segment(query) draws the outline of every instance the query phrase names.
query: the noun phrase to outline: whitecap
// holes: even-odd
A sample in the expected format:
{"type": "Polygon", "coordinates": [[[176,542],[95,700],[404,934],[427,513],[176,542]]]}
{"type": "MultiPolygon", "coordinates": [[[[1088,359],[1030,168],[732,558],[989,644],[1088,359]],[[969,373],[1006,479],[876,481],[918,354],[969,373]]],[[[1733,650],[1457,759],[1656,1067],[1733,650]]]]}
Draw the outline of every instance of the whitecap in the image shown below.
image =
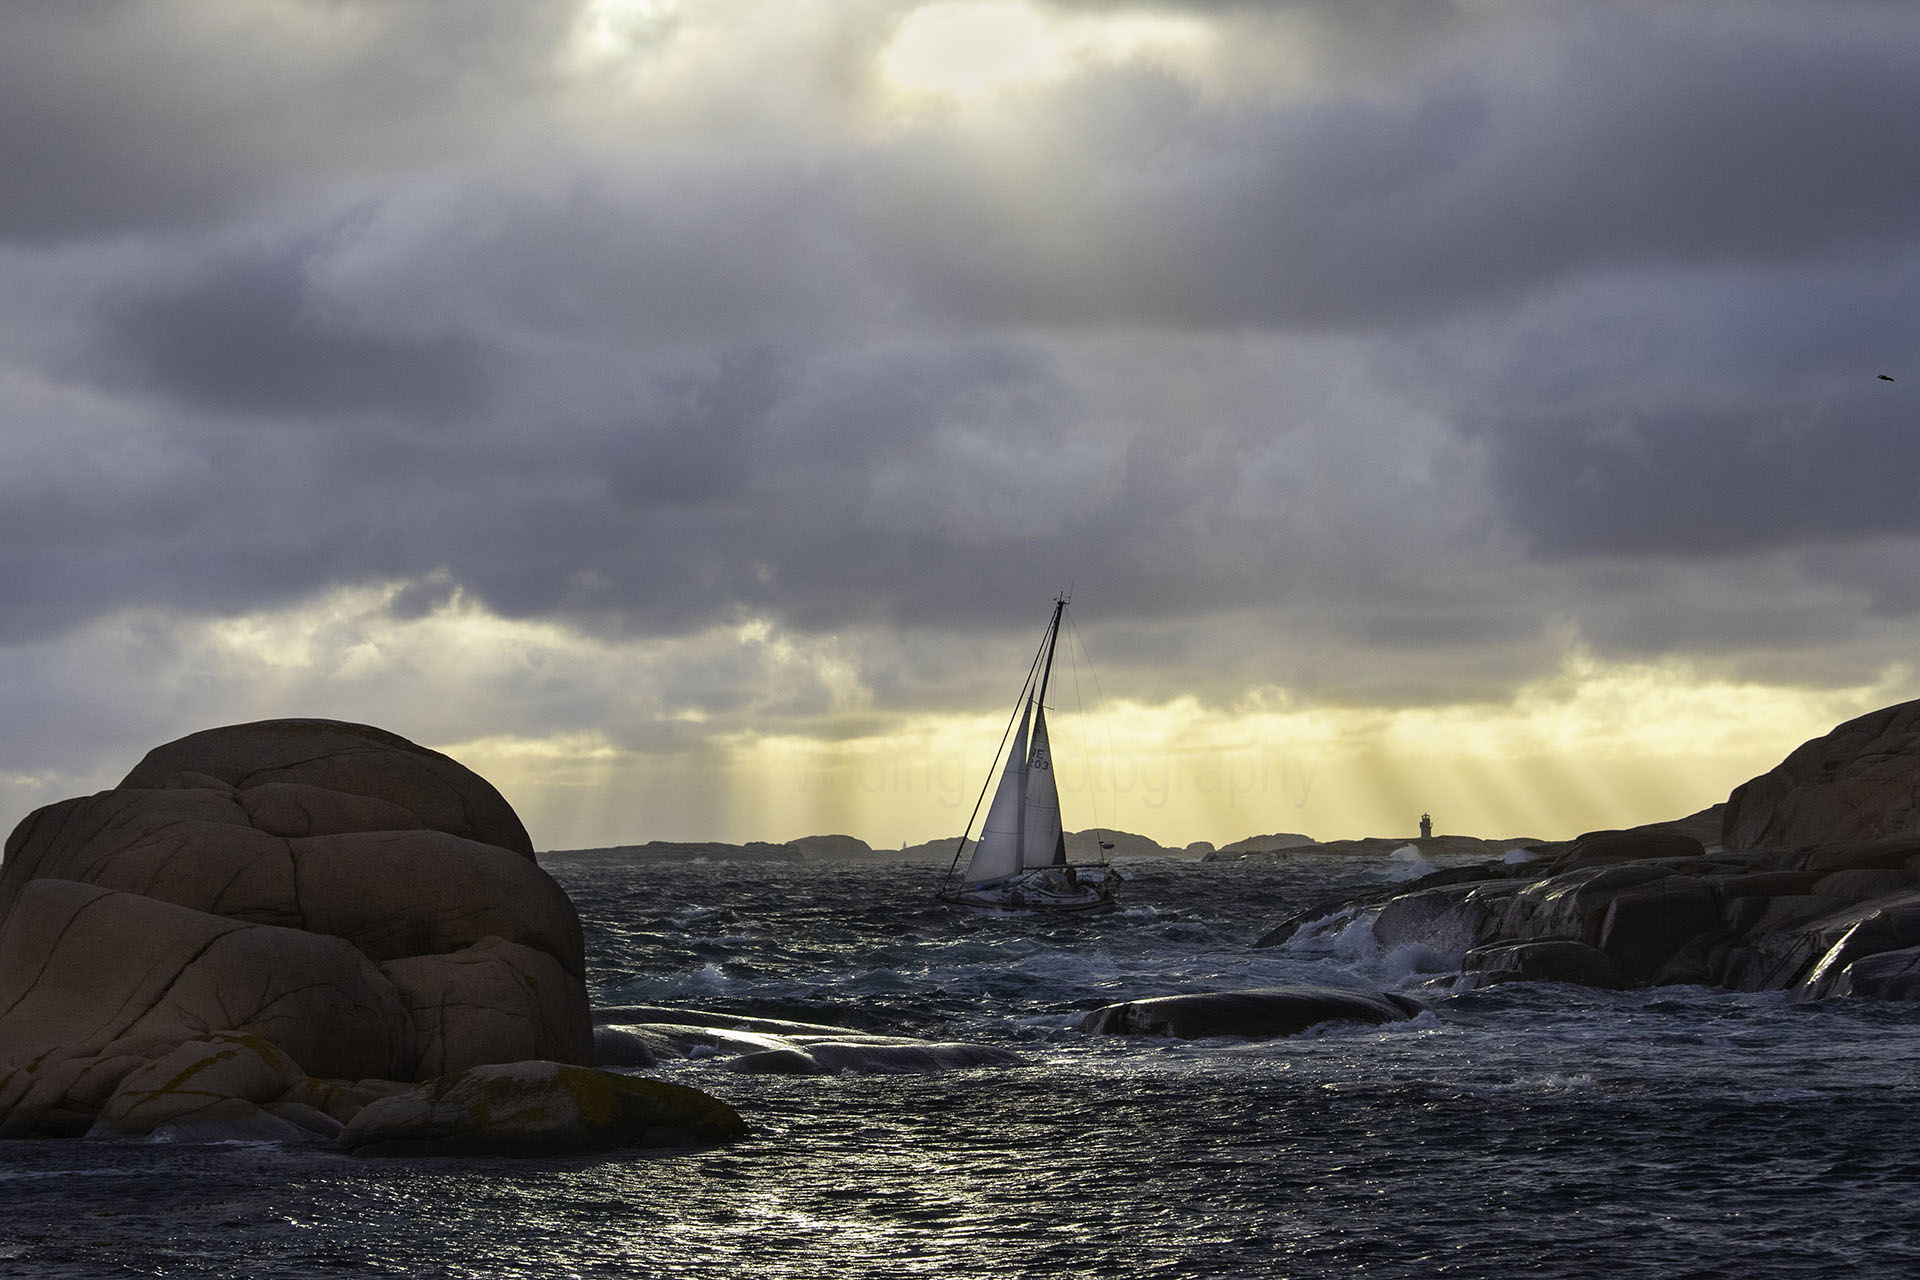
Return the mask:
{"type": "Polygon", "coordinates": [[[711,993],[732,988],[738,984],[728,975],[719,963],[710,962],[678,976],[678,981],[672,982],[671,987],[682,991],[711,993]]]}
{"type": "Polygon", "coordinates": [[[1446,953],[1420,942],[1408,942],[1394,947],[1383,953],[1378,954],[1376,967],[1387,979],[1397,985],[1417,981],[1439,974],[1452,974],[1456,968],[1446,953]]]}
{"type": "Polygon", "coordinates": [[[1373,923],[1378,909],[1347,908],[1303,925],[1284,945],[1283,950],[1320,954],[1331,953],[1335,958],[1352,962],[1369,962],[1378,955],[1378,948],[1373,932],[1373,923]]]}
{"type": "Polygon", "coordinates": [[[1398,881],[1412,880],[1432,873],[1437,867],[1424,856],[1415,844],[1409,843],[1396,849],[1388,855],[1386,861],[1390,864],[1387,870],[1388,879],[1398,881]]]}

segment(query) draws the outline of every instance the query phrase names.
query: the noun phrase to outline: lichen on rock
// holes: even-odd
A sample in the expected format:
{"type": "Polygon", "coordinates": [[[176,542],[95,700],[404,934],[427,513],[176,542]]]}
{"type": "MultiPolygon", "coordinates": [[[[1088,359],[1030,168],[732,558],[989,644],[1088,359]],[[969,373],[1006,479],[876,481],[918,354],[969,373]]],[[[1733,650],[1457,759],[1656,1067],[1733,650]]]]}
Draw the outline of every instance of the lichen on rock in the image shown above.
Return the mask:
{"type": "Polygon", "coordinates": [[[90,1130],[96,1136],[114,1135],[144,1136],[168,1130],[243,1135],[258,1132],[281,1132],[280,1126],[291,1122],[280,1116],[267,1123],[255,1120],[254,1114],[284,1098],[305,1076],[294,1061],[270,1041],[254,1035],[218,1032],[203,1040],[188,1042],[125,1075],[90,1130]]]}

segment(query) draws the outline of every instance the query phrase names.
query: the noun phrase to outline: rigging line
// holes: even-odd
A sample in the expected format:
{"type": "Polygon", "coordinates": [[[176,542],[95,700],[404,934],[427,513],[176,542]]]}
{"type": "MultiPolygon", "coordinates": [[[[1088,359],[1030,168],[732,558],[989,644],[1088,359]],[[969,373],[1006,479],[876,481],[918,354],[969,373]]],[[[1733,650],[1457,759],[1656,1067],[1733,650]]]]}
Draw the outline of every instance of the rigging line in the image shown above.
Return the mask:
{"type": "MultiPolygon", "coordinates": [[[[1073,643],[1069,648],[1070,658],[1076,648],[1086,659],[1091,679],[1096,690],[1096,702],[1107,739],[1106,757],[1110,763],[1115,758],[1110,725],[1106,717],[1104,695],[1099,683],[1096,669],[1092,657],[1076,624],[1069,616],[1067,622],[1073,643]]],[[[1102,831],[1108,829],[1100,826],[1097,804],[1093,804],[1097,842],[1102,831]]],[[[1082,725],[1083,754],[1090,762],[1091,756],[1085,746],[1086,732],[1084,721],[1082,725]]],[[[1114,811],[1111,816],[1117,821],[1118,795],[1117,787],[1114,796],[1114,811]]],[[[1091,801],[1093,792],[1091,767],[1089,763],[1089,793],[1091,801]]],[[[1076,687],[1076,697],[1078,699],[1077,664],[1074,668],[1076,687]]]]}
{"type": "MultiPolygon", "coordinates": [[[[1074,689],[1079,733],[1082,741],[1080,756],[1085,773],[1090,813],[1096,838],[1096,861],[1104,861],[1104,850],[1099,848],[1104,831],[1098,810],[1097,790],[1093,773],[1092,757],[1087,738],[1086,726],[1088,717],[1078,681],[1078,659],[1075,643],[1069,643],[1070,672],[1074,689]]],[[[1077,630],[1072,637],[1078,642],[1077,630]]],[[[1078,649],[1083,653],[1085,647],[1081,644],[1078,649]]]]}
{"type": "MultiPolygon", "coordinates": [[[[1001,754],[1005,749],[1014,724],[1033,687],[1034,677],[1047,644],[1047,634],[1043,634],[1042,641],[1033,658],[1010,717],[987,773],[987,777],[957,844],[949,869],[941,882],[943,886],[952,880],[961,855],[965,849],[968,834],[988,790],[994,783],[995,773],[993,765],[999,761],[1001,754]]],[[[1050,618],[1046,633],[1053,633],[1053,624],[1050,618]]]]}

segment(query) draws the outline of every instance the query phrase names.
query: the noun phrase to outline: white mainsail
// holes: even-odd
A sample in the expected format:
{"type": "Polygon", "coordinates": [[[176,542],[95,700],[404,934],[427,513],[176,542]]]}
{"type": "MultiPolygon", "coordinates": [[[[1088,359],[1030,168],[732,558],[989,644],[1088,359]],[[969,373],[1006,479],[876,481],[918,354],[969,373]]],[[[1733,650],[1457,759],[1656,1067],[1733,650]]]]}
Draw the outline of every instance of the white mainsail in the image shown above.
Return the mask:
{"type": "Polygon", "coordinates": [[[1036,711],[1032,737],[1032,747],[1028,757],[1024,812],[1021,836],[1021,867],[1027,869],[1065,863],[1062,822],[1043,706],[1036,711]]]}
{"type": "Polygon", "coordinates": [[[1022,713],[1019,731],[1009,752],[1003,774],[964,877],[964,884],[976,884],[1017,874],[1023,867],[1023,838],[1028,772],[1028,741],[1030,704],[1022,713]]]}

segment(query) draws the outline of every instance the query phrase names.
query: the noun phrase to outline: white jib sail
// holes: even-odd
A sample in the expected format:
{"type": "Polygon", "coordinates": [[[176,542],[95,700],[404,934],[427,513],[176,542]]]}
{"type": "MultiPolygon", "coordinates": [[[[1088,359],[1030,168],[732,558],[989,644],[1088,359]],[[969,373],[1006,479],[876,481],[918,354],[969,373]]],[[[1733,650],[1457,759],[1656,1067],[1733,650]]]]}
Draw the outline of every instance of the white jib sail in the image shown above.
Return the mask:
{"type": "Polygon", "coordinates": [[[1015,874],[1022,869],[1022,834],[1025,803],[1030,708],[1023,710],[1019,730],[1008,756],[1005,768],[963,880],[967,884],[977,884],[1015,874]]]}
{"type": "Polygon", "coordinates": [[[1028,759],[1024,817],[1021,840],[1021,867],[1028,869],[1053,865],[1061,852],[1062,823],[1044,708],[1036,712],[1032,737],[1032,747],[1028,759]]]}

